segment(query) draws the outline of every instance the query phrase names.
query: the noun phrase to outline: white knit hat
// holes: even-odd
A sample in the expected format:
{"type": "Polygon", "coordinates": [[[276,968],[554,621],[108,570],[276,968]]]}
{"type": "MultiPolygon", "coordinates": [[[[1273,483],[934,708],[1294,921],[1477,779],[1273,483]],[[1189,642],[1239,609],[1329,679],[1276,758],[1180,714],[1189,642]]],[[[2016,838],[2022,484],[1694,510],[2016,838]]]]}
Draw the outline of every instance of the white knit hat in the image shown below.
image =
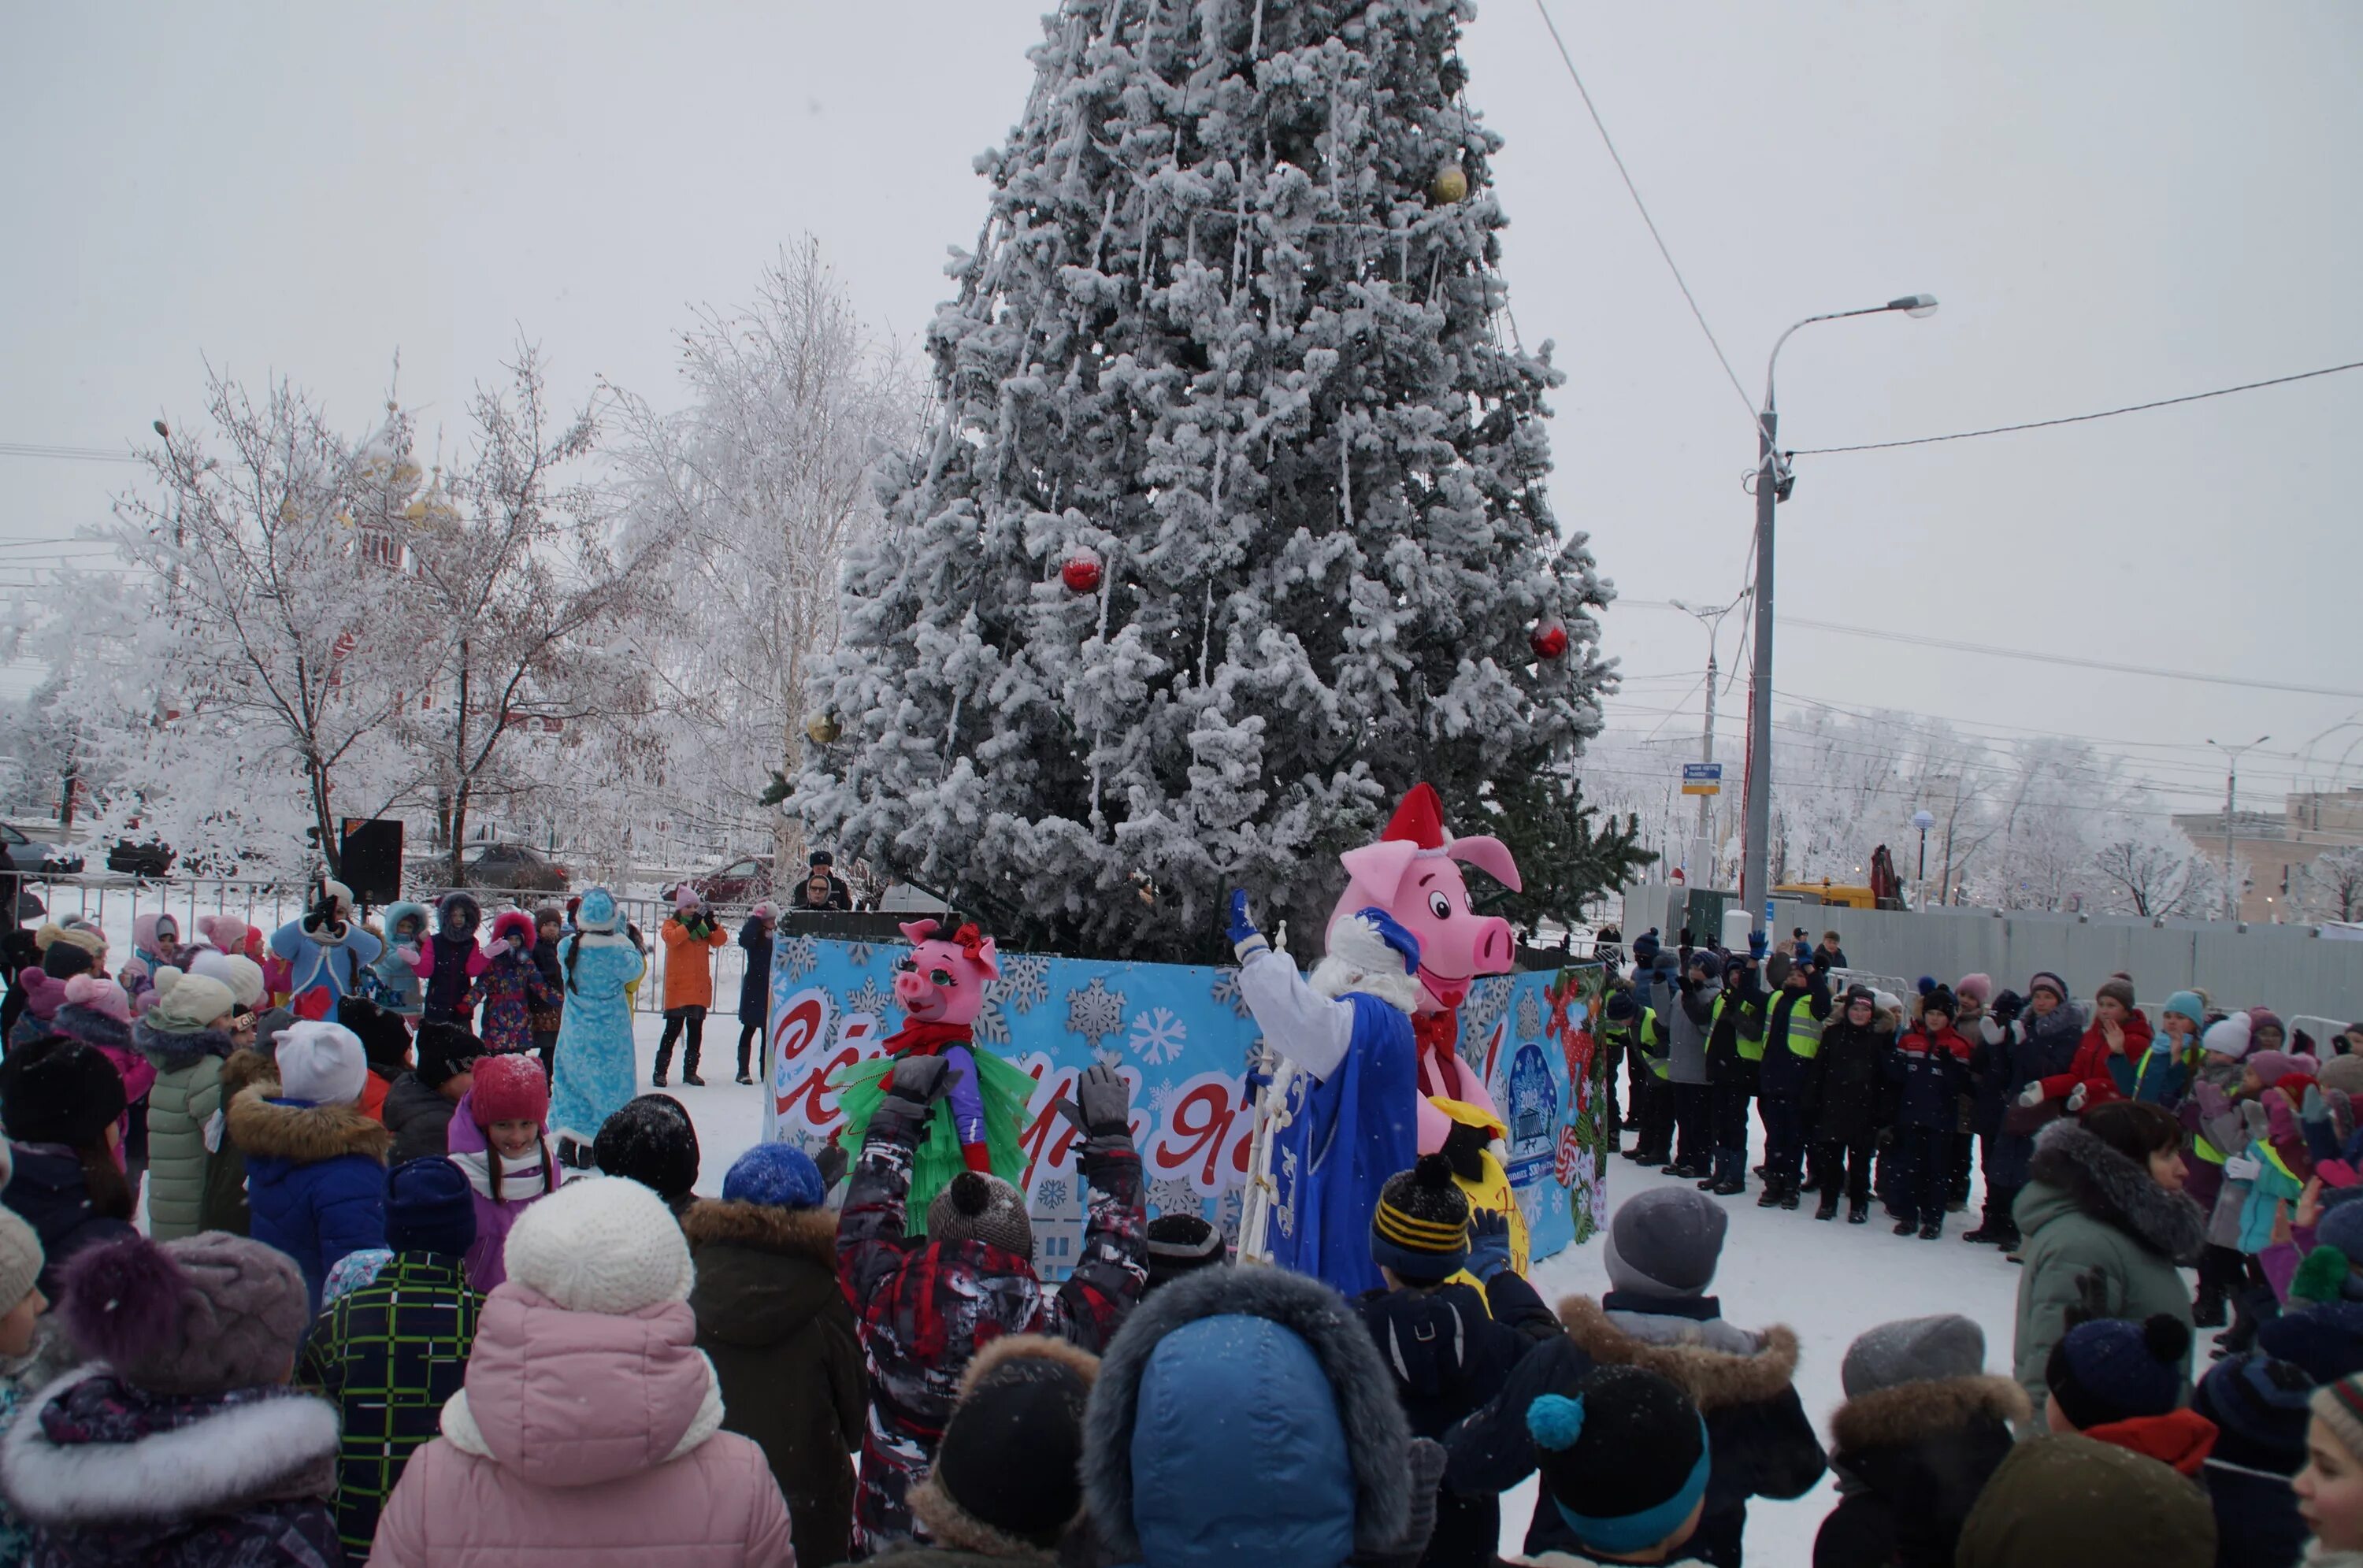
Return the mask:
{"type": "Polygon", "coordinates": [[[2251,1027],[2247,1014],[2235,1011],[2208,1027],[2202,1036],[2202,1049],[2207,1053],[2224,1055],[2237,1060],[2245,1058],[2251,1046],[2251,1027]]]}
{"type": "Polygon", "coordinates": [[[292,1024],[278,1033],[274,1052],[284,1097],[315,1104],[350,1104],[360,1098],[367,1077],[366,1057],[360,1039],[349,1030],[332,1022],[305,1020],[292,1024]]]}
{"type": "Polygon", "coordinates": [[[229,988],[239,1008],[251,1010],[263,997],[265,979],[261,965],[242,955],[224,953],[209,949],[201,952],[191,961],[189,972],[218,981],[229,988]]]}
{"type": "Polygon", "coordinates": [[[507,1238],[504,1253],[507,1277],[569,1310],[620,1315],[688,1298],[695,1276],[688,1246],[678,1221],[653,1190],[631,1179],[587,1177],[571,1181],[522,1211],[507,1238]]]}

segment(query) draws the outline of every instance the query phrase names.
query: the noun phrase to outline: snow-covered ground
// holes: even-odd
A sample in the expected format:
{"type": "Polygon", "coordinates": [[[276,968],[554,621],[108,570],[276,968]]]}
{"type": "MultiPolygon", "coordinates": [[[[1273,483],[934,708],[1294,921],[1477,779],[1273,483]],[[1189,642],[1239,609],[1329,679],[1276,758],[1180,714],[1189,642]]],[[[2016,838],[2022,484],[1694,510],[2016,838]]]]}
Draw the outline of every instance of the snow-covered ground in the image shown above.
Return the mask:
{"type": "MultiPolygon", "coordinates": [[[[1726,1200],[1733,1221],[1714,1289],[1729,1320],[1743,1326],[1787,1323],[1803,1345],[1797,1382],[1805,1406],[1827,1441],[1827,1419],[1842,1399],[1839,1375],[1845,1350],[1855,1336],[1880,1322],[1943,1311],[1960,1311],[1986,1327],[1989,1370],[2008,1373],[2019,1269],[1992,1248],[1964,1244],[1958,1236],[1975,1222],[1974,1215],[1953,1216],[1940,1242],[1892,1236],[1882,1209],[1866,1226],[1815,1221],[1808,1206],[1795,1212],[1758,1209],[1753,1180],[1747,1197],[1726,1200]]],[[[701,1088],[671,1087],[698,1124],[703,1157],[699,1191],[716,1194],[729,1162],[760,1134],[760,1089],[733,1085],[736,1020],[716,1018],[709,1030],[701,1088]]],[[[1802,1500],[1751,1505],[1747,1543],[1751,1561],[1771,1565],[1809,1562],[1813,1538],[1836,1498],[1827,1479],[1802,1500]]],[[[1608,1288],[1596,1242],[1565,1252],[1538,1266],[1534,1282],[1549,1301],[1572,1293],[1597,1295],[1608,1288]]],[[[1518,1554],[1535,1496],[1531,1480],[1504,1499],[1504,1553],[1518,1554]]],[[[1609,1175],[1612,1200],[1674,1180],[1618,1158],[1609,1175]]],[[[643,1017],[638,1029],[640,1083],[647,1085],[661,1021],[643,1017]]]]}

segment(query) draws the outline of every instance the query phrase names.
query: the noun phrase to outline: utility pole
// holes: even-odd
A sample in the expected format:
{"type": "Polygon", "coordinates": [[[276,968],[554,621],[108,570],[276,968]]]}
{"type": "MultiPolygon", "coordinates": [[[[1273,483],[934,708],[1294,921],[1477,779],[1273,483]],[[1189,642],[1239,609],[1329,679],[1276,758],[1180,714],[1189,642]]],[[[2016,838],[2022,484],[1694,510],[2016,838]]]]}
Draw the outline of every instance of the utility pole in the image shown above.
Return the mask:
{"type": "MultiPolygon", "coordinates": [[[[1717,645],[1723,618],[1749,598],[1751,591],[1745,590],[1730,602],[1722,606],[1696,606],[1681,600],[1669,601],[1674,607],[1696,618],[1707,632],[1709,643],[1705,672],[1704,718],[1700,759],[1703,763],[1713,763],[1716,709],[1717,645]]],[[[1712,818],[1716,797],[1702,793],[1699,800],[1696,838],[1713,845],[1712,818]]]]}
{"type": "Polygon", "coordinates": [[[2236,746],[2226,746],[2209,738],[2207,745],[2224,753],[2227,758],[2226,795],[2224,812],[2224,901],[2225,919],[2238,920],[2238,900],[2234,876],[2235,834],[2237,761],[2242,754],[2269,739],[2269,735],[2260,734],[2256,741],[2236,746]]]}
{"type": "Polygon", "coordinates": [[[1934,296],[1924,293],[1900,297],[1882,305],[1808,317],[1792,326],[1777,340],[1768,360],[1765,396],[1758,420],[1760,458],[1747,479],[1756,502],[1756,579],[1754,588],[1754,646],[1746,791],[1744,873],[1741,892],[1754,932],[1769,931],[1769,831],[1772,758],[1774,508],[1793,486],[1793,477],[1784,458],[1776,451],[1777,418],[1773,379],[1779,352],[1790,336],[1808,324],[1894,312],[1917,319],[1933,315],[1938,306],[1934,296]]]}

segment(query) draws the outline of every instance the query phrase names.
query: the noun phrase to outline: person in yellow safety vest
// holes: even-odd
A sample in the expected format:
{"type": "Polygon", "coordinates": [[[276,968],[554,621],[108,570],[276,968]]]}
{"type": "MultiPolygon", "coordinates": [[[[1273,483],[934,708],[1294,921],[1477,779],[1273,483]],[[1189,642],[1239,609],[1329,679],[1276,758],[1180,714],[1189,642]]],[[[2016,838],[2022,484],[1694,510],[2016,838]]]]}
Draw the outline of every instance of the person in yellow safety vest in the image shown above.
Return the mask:
{"type": "MultiPolygon", "coordinates": [[[[1503,1165],[1490,1146],[1493,1140],[1506,1137],[1506,1126],[1489,1110],[1437,1095],[1428,1099],[1450,1122],[1442,1152],[1452,1165],[1454,1182],[1470,1202],[1472,1215],[1493,1211],[1507,1219],[1511,1269],[1522,1277],[1527,1274],[1530,1259],[1529,1229],[1503,1165]]],[[[1484,1288],[1477,1276],[1464,1270],[1450,1280],[1484,1288]]]]}
{"type": "MultiPolygon", "coordinates": [[[[1795,965],[1786,955],[1775,954],[1767,963],[1768,978],[1775,988],[1767,1011],[1758,1080],[1758,1113],[1765,1130],[1765,1187],[1758,1205],[1795,1209],[1800,1204],[1807,1142],[1805,1098],[1822,1032],[1832,1006],[1827,982],[1814,964],[1795,965]]],[[[1835,1218],[1837,1198],[1834,1189],[1824,1192],[1822,1219],[1835,1218]]]]}
{"type": "Polygon", "coordinates": [[[1672,1088],[1670,1079],[1670,1040],[1663,1021],[1654,1008],[1637,1002],[1633,989],[1621,988],[1610,994],[1603,1004],[1603,1029],[1625,1031],[1626,1045],[1645,1070],[1635,1081],[1635,1106],[1640,1119],[1636,1146],[1625,1152],[1625,1158],[1646,1165],[1660,1165],[1670,1160],[1674,1121],[1672,1088]]]}
{"type": "Polygon", "coordinates": [[[1697,1186],[1718,1196],[1735,1196],[1746,1190],[1748,1105],[1755,1094],[1763,1048],[1765,995],[1753,954],[1734,953],[1725,963],[1724,985],[1712,1008],[1706,1053],[1706,1068],[1712,1098],[1713,1174],[1697,1186]]]}

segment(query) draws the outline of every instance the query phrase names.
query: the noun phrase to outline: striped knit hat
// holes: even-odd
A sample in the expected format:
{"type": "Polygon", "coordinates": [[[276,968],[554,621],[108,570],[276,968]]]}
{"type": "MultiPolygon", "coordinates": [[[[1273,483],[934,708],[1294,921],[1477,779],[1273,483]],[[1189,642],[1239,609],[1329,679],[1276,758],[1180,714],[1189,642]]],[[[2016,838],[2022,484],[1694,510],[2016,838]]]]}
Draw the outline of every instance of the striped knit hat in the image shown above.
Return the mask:
{"type": "Polygon", "coordinates": [[[2363,1374],[2352,1375],[2320,1387],[2311,1397],[2310,1409],[2329,1427],[2350,1454],[2363,1459],[2363,1374]]]}
{"type": "Polygon", "coordinates": [[[1463,1269],[1468,1256],[1469,1201],[1455,1183],[1449,1160],[1440,1153],[1423,1155],[1412,1170],[1396,1173],[1384,1185],[1373,1214],[1370,1244],[1373,1262],[1407,1280],[1428,1282],[1444,1280],[1463,1269]]]}

